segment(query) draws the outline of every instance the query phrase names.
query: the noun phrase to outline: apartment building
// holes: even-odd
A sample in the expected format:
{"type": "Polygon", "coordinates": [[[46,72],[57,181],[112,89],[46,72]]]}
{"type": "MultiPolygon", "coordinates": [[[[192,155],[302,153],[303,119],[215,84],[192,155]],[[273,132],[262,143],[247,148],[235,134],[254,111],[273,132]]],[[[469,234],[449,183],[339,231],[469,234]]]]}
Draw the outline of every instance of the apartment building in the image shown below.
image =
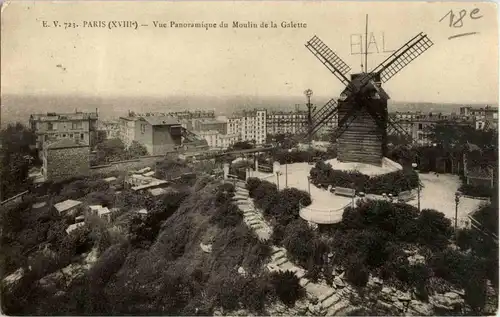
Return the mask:
{"type": "MultiPolygon", "coordinates": [[[[275,111],[267,113],[267,133],[272,135],[281,134],[293,134],[297,133],[307,127],[308,123],[308,111],[304,110],[298,111],[275,111]]],[[[338,119],[337,115],[335,115],[323,125],[320,129],[317,134],[323,134],[331,131],[338,126],[338,119]]],[[[314,117],[314,114],[311,115],[314,117]]]]}
{"type": "Polygon", "coordinates": [[[239,140],[239,134],[223,134],[218,131],[214,130],[210,130],[208,131],[198,131],[197,134],[198,135],[206,140],[209,147],[213,149],[226,149],[231,146],[239,140]]]}
{"type": "Polygon", "coordinates": [[[471,106],[460,107],[460,115],[464,117],[470,117],[474,120],[475,128],[479,130],[488,129],[498,129],[498,107],[492,107],[488,105],[485,107],[475,108],[471,106]]]}
{"type": "Polygon", "coordinates": [[[185,120],[211,118],[215,118],[215,111],[210,111],[197,110],[193,111],[189,111],[171,112],[157,112],[137,113],[137,114],[129,111],[129,116],[147,117],[152,116],[158,116],[162,117],[169,116],[177,118],[179,120],[185,120]]]}
{"type": "Polygon", "coordinates": [[[120,138],[126,146],[129,146],[134,140],[145,146],[149,155],[162,155],[177,149],[182,144],[182,127],[180,123],[176,118],[169,116],[145,116],[143,117],[133,116],[119,118],[120,132],[120,138]]]}
{"type": "Polygon", "coordinates": [[[256,109],[249,111],[244,111],[236,113],[232,116],[228,118],[227,128],[228,134],[235,134],[239,135],[239,141],[249,141],[254,142],[258,145],[265,144],[266,140],[267,132],[267,111],[264,109],[256,109]]]}
{"type": "Polygon", "coordinates": [[[192,130],[197,131],[218,131],[218,133],[223,134],[227,134],[227,122],[222,121],[214,118],[204,118],[200,119],[193,119],[194,125],[193,123],[194,129],[192,130]]]}
{"type": "MultiPolygon", "coordinates": [[[[430,128],[438,122],[451,121],[458,125],[473,125],[474,123],[472,117],[463,115],[452,114],[432,113],[425,114],[419,111],[420,112],[394,112],[389,115],[392,120],[397,123],[407,134],[411,136],[414,142],[420,145],[429,145],[431,141],[429,140],[430,128]]],[[[389,131],[395,133],[392,129],[389,131]]]]}
{"type": "Polygon", "coordinates": [[[307,126],[308,119],[308,115],[307,111],[291,111],[287,112],[283,111],[275,111],[267,113],[267,133],[272,135],[279,134],[293,134],[297,132],[302,128],[307,126]]]}
{"type": "Polygon", "coordinates": [[[62,113],[30,114],[29,125],[32,131],[36,134],[37,138],[36,147],[41,152],[45,143],[63,139],[71,139],[75,140],[79,143],[87,144],[92,148],[95,144],[97,133],[97,129],[98,114],[96,109],[96,113],[87,113],[75,111],[75,113],[62,113]]]}
{"type": "Polygon", "coordinates": [[[97,124],[97,126],[98,132],[102,133],[105,137],[106,139],[110,139],[119,138],[120,130],[120,126],[119,121],[113,120],[105,121],[99,120],[97,124]]]}

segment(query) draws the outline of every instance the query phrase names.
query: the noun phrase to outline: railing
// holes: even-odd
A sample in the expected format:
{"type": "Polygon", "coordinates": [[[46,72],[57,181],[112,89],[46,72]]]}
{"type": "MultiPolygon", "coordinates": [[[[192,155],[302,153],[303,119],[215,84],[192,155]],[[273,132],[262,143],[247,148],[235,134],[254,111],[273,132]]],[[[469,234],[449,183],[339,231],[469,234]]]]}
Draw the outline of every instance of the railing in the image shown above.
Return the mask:
{"type": "Polygon", "coordinates": [[[5,201],[1,201],[0,204],[2,206],[6,204],[19,198],[21,198],[22,199],[25,195],[29,193],[29,191],[27,190],[25,191],[20,193],[14,196],[4,200],[5,201]]]}
{"type": "Polygon", "coordinates": [[[327,210],[315,209],[308,207],[302,207],[302,203],[299,203],[299,214],[301,218],[307,221],[318,224],[331,224],[341,222],[341,215],[339,220],[338,212],[342,211],[349,206],[353,206],[353,202],[351,202],[340,208],[327,210]]]}

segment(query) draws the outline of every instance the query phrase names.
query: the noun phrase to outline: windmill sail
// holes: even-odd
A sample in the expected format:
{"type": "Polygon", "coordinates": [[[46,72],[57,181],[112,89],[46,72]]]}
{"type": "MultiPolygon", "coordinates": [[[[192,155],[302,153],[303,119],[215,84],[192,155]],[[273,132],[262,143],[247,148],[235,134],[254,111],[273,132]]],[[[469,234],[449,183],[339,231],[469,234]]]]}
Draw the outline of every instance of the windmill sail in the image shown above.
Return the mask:
{"type": "Polygon", "coordinates": [[[350,82],[346,75],[350,72],[351,68],[325,44],[315,35],[312,39],[307,42],[305,46],[336,76],[345,86],[348,86],[350,82]]]}
{"type": "Polygon", "coordinates": [[[316,112],[312,116],[311,121],[311,126],[306,125],[297,131],[297,135],[305,136],[303,138],[307,138],[315,134],[322,126],[325,122],[329,120],[337,113],[338,109],[337,102],[333,99],[331,99],[322,107],[316,112]]]}
{"type": "Polygon", "coordinates": [[[371,74],[381,74],[380,78],[382,82],[386,82],[409,64],[433,45],[433,43],[424,33],[419,33],[419,34],[406,43],[399,49],[396,51],[372,71],[371,74]]]}

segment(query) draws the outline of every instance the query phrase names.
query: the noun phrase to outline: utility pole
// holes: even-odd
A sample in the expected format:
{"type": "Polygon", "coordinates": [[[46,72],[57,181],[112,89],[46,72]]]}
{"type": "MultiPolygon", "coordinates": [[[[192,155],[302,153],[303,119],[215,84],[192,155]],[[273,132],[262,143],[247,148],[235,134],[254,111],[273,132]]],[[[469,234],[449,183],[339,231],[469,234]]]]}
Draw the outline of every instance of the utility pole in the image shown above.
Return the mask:
{"type": "Polygon", "coordinates": [[[365,38],[365,72],[368,73],[367,54],[368,56],[368,13],[366,16],[366,21],[365,38]]]}
{"type": "MultiPolygon", "coordinates": [[[[307,123],[308,131],[308,137],[309,153],[311,149],[313,126],[312,125],[312,113],[315,109],[312,104],[311,101],[311,96],[313,95],[313,91],[310,89],[308,89],[304,91],[304,93],[307,99],[307,104],[306,104],[308,111],[307,123]]],[[[311,161],[311,158],[308,160],[311,161]]]]}

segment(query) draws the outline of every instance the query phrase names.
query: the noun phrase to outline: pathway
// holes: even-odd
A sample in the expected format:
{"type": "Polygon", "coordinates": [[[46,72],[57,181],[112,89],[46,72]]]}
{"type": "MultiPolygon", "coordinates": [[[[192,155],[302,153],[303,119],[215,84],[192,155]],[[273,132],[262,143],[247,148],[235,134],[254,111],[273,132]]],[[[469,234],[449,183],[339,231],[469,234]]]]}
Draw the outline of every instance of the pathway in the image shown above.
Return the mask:
{"type": "MultiPolygon", "coordinates": [[[[344,315],[355,308],[350,302],[349,296],[356,294],[355,290],[338,278],[333,286],[319,283],[314,283],[305,278],[306,271],[292,263],[288,258],[285,249],[281,247],[272,246],[271,262],[267,264],[268,271],[292,271],[300,279],[300,283],[305,289],[309,297],[313,297],[317,299],[317,305],[310,304],[308,308],[311,313],[315,315],[325,315],[329,316],[338,315],[344,315]]],[[[233,200],[244,213],[244,221],[248,226],[254,230],[261,240],[268,240],[272,233],[272,229],[264,219],[260,211],[254,207],[253,201],[249,198],[247,190],[242,183],[238,183],[236,187],[236,193],[233,200]]]]}

